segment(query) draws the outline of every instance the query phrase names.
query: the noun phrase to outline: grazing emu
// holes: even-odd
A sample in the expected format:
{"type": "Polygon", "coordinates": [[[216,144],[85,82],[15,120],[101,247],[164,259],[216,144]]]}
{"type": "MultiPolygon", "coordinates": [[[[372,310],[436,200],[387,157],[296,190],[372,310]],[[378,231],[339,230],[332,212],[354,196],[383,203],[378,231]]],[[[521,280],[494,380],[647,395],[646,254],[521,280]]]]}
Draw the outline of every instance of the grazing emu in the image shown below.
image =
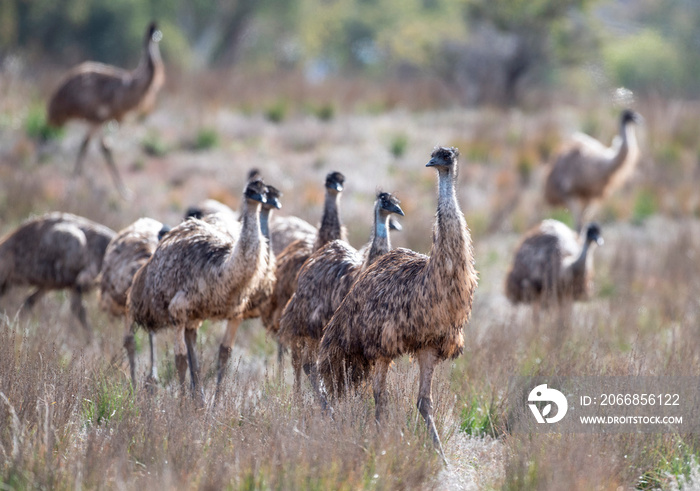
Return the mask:
{"type": "Polygon", "coordinates": [[[294,372],[295,391],[299,394],[300,389],[302,365],[317,393],[318,387],[315,363],[319,344],[324,328],[360,273],[391,248],[389,236],[389,219],[391,214],[404,215],[397,198],[386,192],[379,192],[374,207],[374,220],[369,243],[359,252],[343,241],[337,240],[330,242],[312,254],[299,271],[296,291],[287,304],[280,320],[280,340],[283,344],[291,347],[294,372]]]}
{"type": "Polygon", "coordinates": [[[607,196],[614,190],[618,188],[628,179],[639,160],[639,151],[633,125],[642,121],[640,115],[628,109],[621,113],[619,136],[615,138],[611,147],[606,147],[597,140],[582,133],[575,134],[573,139],[557,156],[546,179],[545,188],[545,199],[551,206],[567,206],[574,215],[576,222],[576,230],[580,232],[584,221],[588,219],[587,213],[592,203],[607,196]]]}
{"type": "MultiPolygon", "coordinates": [[[[142,218],[118,232],[108,245],[104,258],[100,279],[100,304],[103,309],[113,315],[124,317],[126,331],[124,343],[129,359],[132,384],[136,388],[134,356],[135,356],[134,325],[127,323],[127,292],[138,269],[146,263],[153,253],[159,241],[171,228],[156,220],[149,218],[142,218]]],[[[155,362],[154,334],[149,331],[149,337],[151,364],[149,382],[154,383],[157,379],[157,370],[155,362]]]]}
{"type": "Polygon", "coordinates": [[[326,388],[342,394],[345,380],[350,380],[356,384],[372,375],[377,420],[381,421],[386,399],[386,376],[391,361],[407,352],[419,361],[420,381],[417,406],[426,423],[436,449],[444,459],[441,443],[433,421],[431,389],[434,367],[442,360],[453,358],[462,353],[464,345],[463,330],[469,320],[474,292],[477,284],[471,237],[457,200],[455,188],[459,152],[454,148],[439,147],[434,150],[427,165],[438,171],[438,203],[430,257],[402,248],[387,252],[359,276],[326,327],[319,352],[318,367],[326,388]]]}
{"type": "Polygon", "coordinates": [[[584,300],[589,296],[593,265],[593,256],[589,252],[591,244],[603,244],[598,224],[589,224],[586,230],[585,239],[580,243],[578,234],[559,221],[550,219],[542,222],[526,234],[518,248],[511,268],[507,276],[505,287],[507,296],[512,303],[532,303],[544,306],[574,300],[584,300]]]}
{"type": "Polygon", "coordinates": [[[200,379],[199,364],[195,346],[198,329],[204,319],[235,319],[245,311],[251,294],[256,291],[266,274],[268,252],[260,226],[260,209],[265,200],[266,188],[262,181],[257,180],[247,184],[244,194],[242,227],[237,241],[231,235],[203,220],[192,218],[174,227],[161,241],[150,259],[135,275],[127,302],[130,319],[152,332],[167,328],[176,328],[178,343],[185,337],[186,355],[182,346],[176,346],[176,365],[180,382],[184,385],[186,369],[189,363],[193,394],[201,405],[205,401],[200,379]]]}
{"type": "MultiPolygon", "coordinates": [[[[339,204],[344,182],[344,176],[338,172],[332,172],[327,175],[325,183],[326,193],[321,225],[315,236],[297,240],[288,245],[277,257],[276,279],[273,292],[265,306],[261,310],[261,317],[266,330],[276,336],[279,331],[279,321],[284,308],[296,289],[296,280],[298,271],[313,252],[329,242],[337,239],[346,240],[345,230],[341,225],[339,213],[339,204]]],[[[279,353],[281,358],[281,349],[279,353]]]]}
{"type": "Polygon", "coordinates": [[[22,308],[31,309],[42,296],[51,289],[71,289],[71,310],[90,336],[91,332],[81,295],[92,287],[101,269],[106,248],[115,234],[111,229],[82,217],[66,213],[54,212],[27,220],[15,230],[0,240],[0,296],[4,293],[8,287],[15,285],[32,285],[38,289],[25,300],[22,308]]]}
{"type": "MultiPolygon", "coordinates": [[[[164,69],[158,47],[162,34],[157,29],[155,23],[151,23],[146,32],[142,57],[138,66],[132,71],[94,62],[85,62],[71,69],[64,78],[59,87],[50,99],[48,107],[48,120],[50,124],[59,127],[72,119],[81,119],[87,121],[90,127],[82,143],[78,154],[74,174],[79,175],[82,171],[82,164],[89,142],[107,121],[114,120],[120,122],[127,113],[138,108],[146,112],[152,109],[157,94],[165,80],[164,69]]],[[[126,198],[131,194],[123,183],[113,158],[111,150],[104,136],[101,136],[101,148],[111,174],[119,193],[126,198]]]]}

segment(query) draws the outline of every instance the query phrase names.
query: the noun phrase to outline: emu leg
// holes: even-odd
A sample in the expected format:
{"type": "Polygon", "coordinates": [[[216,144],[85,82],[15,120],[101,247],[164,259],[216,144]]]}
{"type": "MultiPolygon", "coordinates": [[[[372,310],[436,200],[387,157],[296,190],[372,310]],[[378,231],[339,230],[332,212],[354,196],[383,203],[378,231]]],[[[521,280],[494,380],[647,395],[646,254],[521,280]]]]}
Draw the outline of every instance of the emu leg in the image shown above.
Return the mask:
{"type": "Polygon", "coordinates": [[[175,363],[182,395],[184,396],[185,390],[186,374],[188,366],[187,353],[187,349],[185,341],[185,329],[179,326],[176,330],[176,334],[174,346],[175,356],[175,363]]]}
{"type": "Polygon", "coordinates": [[[101,139],[101,149],[107,163],[108,168],[117,189],[121,197],[126,200],[130,200],[134,194],[126,187],[122,180],[113,158],[112,151],[104,136],[101,139]]]}
{"type": "Polygon", "coordinates": [[[431,390],[434,368],[438,360],[435,354],[432,350],[424,350],[418,353],[418,360],[420,371],[420,382],[417,406],[426,423],[435,448],[445,463],[446,461],[440,440],[434,422],[432,415],[432,401],[431,390]]]}
{"type": "Polygon", "coordinates": [[[303,361],[303,348],[300,343],[296,342],[291,346],[291,357],[292,365],[294,373],[294,393],[298,398],[301,394],[301,377],[303,361]]]}
{"type": "Polygon", "coordinates": [[[81,144],[76,161],[75,167],[73,173],[75,177],[82,175],[83,164],[86,152],[90,141],[99,127],[93,125],[88,131],[81,144]]]}
{"type": "Polygon", "coordinates": [[[71,290],[71,310],[73,314],[77,317],[87,334],[91,337],[92,335],[92,330],[87,320],[85,307],[82,298],[82,291],[78,288],[76,288],[71,290]]]}
{"type": "Polygon", "coordinates": [[[133,388],[135,391],[137,386],[135,373],[136,372],[135,357],[135,325],[127,320],[125,321],[127,329],[127,332],[124,337],[123,345],[127,352],[129,362],[131,382],[133,388]]]}
{"type": "Polygon", "coordinates": [[[220,393],[222,381],[226,373],[236,334],[239,327],[242,321],[242,318],[228,319],[224,337],[220,346],[217,368],[217,385],[215,395],[214,404],[216,404],[220,393]]]}
{"type": "Polygon", "coordinates": [[[185,341],[187,348],[188,359],[190,370],[190,374],[192,382],[192,394],[198,406],[203,407],[204,405],[204,395],[200,377],[200,368],[198,358],[196,351],[196,345],[197,329],[185,329],[185,341]]]}
{"type": "Polygon", "coordinates": [[[325,393],[321,390],[319,374],[316,362],[318,355],[319,342],[315,340],[307,342],[307,343],[303,353],[303,369],[309,379],[313,389],[315,398],[316,398],[320,405],[323,413],[326,413],[329,409],[325,393]]]}
{"type": "Polygon", "coordinates": [[[46,294],[47,290],[42,288],[38,288],[35,292],[30,295],[24,302],[22,306],[22,310],[26,310],[28,311],[32,309],[38,300],[39,300],[46,294]]]}
{"type": "Polygon", "coordinates": [[[374,370],[373,379],[373,392],[375,403],[375,419],[378,426],[382,427],[382,420],[384,416],[386,403],[386,381],[390,360],[384,359],[377,360],[374,370]]]}
{"type": "Polygon", "coordinates": [[[154,392],[158,382],[157,365],[155,346],[155,333],[149,330],[148,334],[149,338],[149,343],[150,359],[151,363],[149,376],[147,378],[147,385],[150,391],[154,392]]]}
{"type": "Polygon", "coordinates": [[[277,372],[277,378],[279,383],[281,383],[283,379],[284,371],[284,356],[286,349],[282,344],[278,342],[277,361],[278,361],[277,372]]]}

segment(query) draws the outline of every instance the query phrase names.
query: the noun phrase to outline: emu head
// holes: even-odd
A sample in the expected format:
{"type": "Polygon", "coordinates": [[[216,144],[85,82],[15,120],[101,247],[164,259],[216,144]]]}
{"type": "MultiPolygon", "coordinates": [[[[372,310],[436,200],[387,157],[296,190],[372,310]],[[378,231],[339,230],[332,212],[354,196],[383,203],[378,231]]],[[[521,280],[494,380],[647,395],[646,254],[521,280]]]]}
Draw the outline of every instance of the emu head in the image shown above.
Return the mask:
{"type": "Polygon", "coordinates": [[[430,161],[426,165],[426,167],[435,167],[446,169],[452,168],[455,164],[459,156],[459,150],[454,147],[436,147],[432,152],[430,161]]]}
{"type": "MultiPolygon", "coordinates": [[[[171,227],[169,226],[164,224],[160,230],[159,231],[157,237],[158,237],[158,241],[161,241],[166,234],[171,231],[171,227]]],[[[200,216],[196,218],[201,218],[201,213],[200,211],[200,216]]]]}
{"type": "Polygon", "coordinates": [[[249,201],[258,202],[264,204],[267,202],[266,199],[267,185],[266,187],[263,181],[258,179],[250,182],[247,185],[244,192],[244,198],[249,201]]]}
{"type": "Polygon", "coordinates": [[[158,29],[155,21],[152,21],[149,25],[147,29],[145,40],[145,44],[148,45],[151,41],[156,43],[160,42],[163,36],[162,32],[158,29]]]}
{"type": "Polygon", "coordinates": [[[377,200],[380,210],[385,214],[396,214],[401,216],[405,215],[403,211],[400,206],[400,201],[394,196],[390,193],[384,192],[379,192],[377,195],[377,200]]]}
{"type": "Polygon", "coordinates": [[[262,179],[262,176],[258,168],[252,168],[248,171],[247,178],[247,182],[255,180],[262,179]]]}
{"type": "Polygon", "coordinates": [[[629,123],[635,123],[640,124],[644,121],[640,114],[629,109],[625,109],[621,114],[621,122],[623,125],[629,123]]]}
{"type": "Polygon", "coordinates": [[[268,185],[267,190],[265,194],[266,202],[264,206],[265,208],[270,209],[274,208],[279,210],[282,206],[279,199],[282,195],[281,191],[274,187],[275,186],[268,185]]]}
{"type": "Polygon", "coordinates": [[[345,177],[342,173],[338,172],[330,172],[326,177],[325,186],[327,190],[333,193],[339,193],[343,191],[343,187],[345,179],[345,177]]]}
{"type": "Polygon", "coordinates": [[[601,234],[601,229],[597,223],[592,223],[587,226],[586,232],[586,241],[589,243],[595,243],[598,245],[603,245],[604,241],[601,234]]]}

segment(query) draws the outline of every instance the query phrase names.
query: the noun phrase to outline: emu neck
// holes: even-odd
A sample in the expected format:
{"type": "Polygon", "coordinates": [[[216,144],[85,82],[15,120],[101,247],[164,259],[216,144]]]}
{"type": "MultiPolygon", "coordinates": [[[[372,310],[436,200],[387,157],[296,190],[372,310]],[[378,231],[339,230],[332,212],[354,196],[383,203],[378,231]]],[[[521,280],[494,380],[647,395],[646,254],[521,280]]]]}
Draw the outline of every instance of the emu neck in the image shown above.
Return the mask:
{"type": "Polygon", "coordinates": [[[268,243],[270,242],[269,220],[271,212],[271,209],[263,207],[260,212],[260,227],[262,235],[263,235],[268,243]]]}
{"type": "Polygon", "coordinates": [[[341,226],[339,214],[340,203],[340,197],[341,193],[334,193],[326,191],[324,210],[315,247],[316,251],[329,242],[341,238],[341,226]]]}
{"type": "Polygon", "coordinates": [[[620,122],[620,144],[615,155],[612,160],[610,170],[611,173],[620,169],[625,163],[634,161],[636,159],[630,158],[636,155],[637,151],[637,142],[633,124],[629,122],[620,122]]]}
{"type": "Polygon", "coordinates": [[[391,250],[391,246],[389,234],[389,224],[390,214],[380,209],[378,204],[375,208],[374,224],[370,238],[371,244],[366,258],[363,265],[363,269],[368,267],[379,257],[391,250]]]}
{"type": "Polygon", "coordinates": [[[257,202],[252,202],[245,199],[243,206],[243,217],[241,235],[235,246],[243,251],[248,251],[253,250],[258,247],[262,238],[261,223],[261,204],[257,202]]]}
{"type": "Polygon", "coordinates": [[[144,92],[149,88],[155,76],[155,72],[162,64],[158,43],[150,40],[145,47],[140,61],[133,73],[132,85],[134,89],[144,92]]]}
{"type": "Polygon", "coordinates": [[[583,245],[579,256],[574,262],[570,264],[569,268],[571,277],[574,278],[579,278],[585,275],[586,270],[587,266],[587,261],[588,253],[590,245],[590,241],[586,240],[583,245]]]}

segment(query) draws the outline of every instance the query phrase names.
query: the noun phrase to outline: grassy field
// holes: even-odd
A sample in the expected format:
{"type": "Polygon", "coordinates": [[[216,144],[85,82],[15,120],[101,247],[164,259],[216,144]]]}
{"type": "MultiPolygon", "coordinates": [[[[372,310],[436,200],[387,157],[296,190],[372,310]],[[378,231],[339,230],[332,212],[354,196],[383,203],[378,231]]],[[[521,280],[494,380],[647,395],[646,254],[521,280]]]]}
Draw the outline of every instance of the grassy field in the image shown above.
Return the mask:
{"type": "MultiPolygon", "coordinates": [[[[700,437],[686,434],[572,435],[521,435],[506,431],[508,379],[514,375],[697,375],[700,371],[700,219],[700,142],[700,108],[694,103],[653,99],[636,101],[647,122],[638,132],[644,155],[633,180],[597,210],[606,245],[596,250],[595,296],[589,303],[576,305],[568,329],[562,330],[554,316],[545,315],[535,324],[528,307],[513,308],[503,296],[503,281],[520,234],[545,217],[572,222],[568,212],[546,208],[541,197],[544,164],[568,134],[581,129],[607,142],[615,135],[618,110],[607,100],[552,101],[529,110],[447,108],[427,111],[426,87],[378,90],[341,85],[334,88],[280,89],[273,84],[250,86],[234,78],[230,87],[214,76],[172,80],[156,111],[142,122],[130,121],[111,133],[118,165],[136,199],[126,203],[117,196],[96,147],[89,151],[84,178],[72,179],[72,167],[84,129],[77,123],[55,136],[43,123],[43,105],[51,78],[26,81],[3,76],[0,92],[0,234],[10,231],[30,215],[55,210],[70,211],[119,229],[145,215],[175,225],[188,205],[210,196],[237,208],[247,170],[254,166],[284,192],[282,214],[298,215],[314,223],[319,220],[324,174],[337,169],[348,177],[342,212],[353,245],[361,246],[369,236],[373,196],[378,187],[396,193],[402,201],[404,231],[392,235],[393,245],[428,252],[436,200],[434,171],[423,168],[434,145],[455,145],[462,154],[457,194],[473,235],[480,278],[463,357],[440,365],[433,388],[438,427],[450,465],[445,468],[433,450],[416,406],[417,368],[405,358],[390,369],[390,413],[383,431],[377,431],[370,389],[336,406],[334,420],[321,416],[307,388],[303,401],[293,399],[289,363],[282,384],[277,380],[276,345],[257,321],[247,322],[239,331],[221,405],[201,411],[179,395],[174,379],[172,341],[167,333],[158,338],[160,385],[154,394],[131,390],[122,342],[124,323],[99,311],[96,294],[88,295],[88,316],[96,331],[89,339],[70,315],[66,294],[47,295],[30,315],[15,316],[27,291],[14,289],[0,300],[0,437],[0,482],[4,489],[50,488],[361,489],[650,489],[699,486],[700,437]]],[[[199,337],[207,397],[213,397],[216,357],[223,325],[206,322],[199,337]]],[[[146,334],[138,334],[140,381],[147,363],[146,334]]]]}

